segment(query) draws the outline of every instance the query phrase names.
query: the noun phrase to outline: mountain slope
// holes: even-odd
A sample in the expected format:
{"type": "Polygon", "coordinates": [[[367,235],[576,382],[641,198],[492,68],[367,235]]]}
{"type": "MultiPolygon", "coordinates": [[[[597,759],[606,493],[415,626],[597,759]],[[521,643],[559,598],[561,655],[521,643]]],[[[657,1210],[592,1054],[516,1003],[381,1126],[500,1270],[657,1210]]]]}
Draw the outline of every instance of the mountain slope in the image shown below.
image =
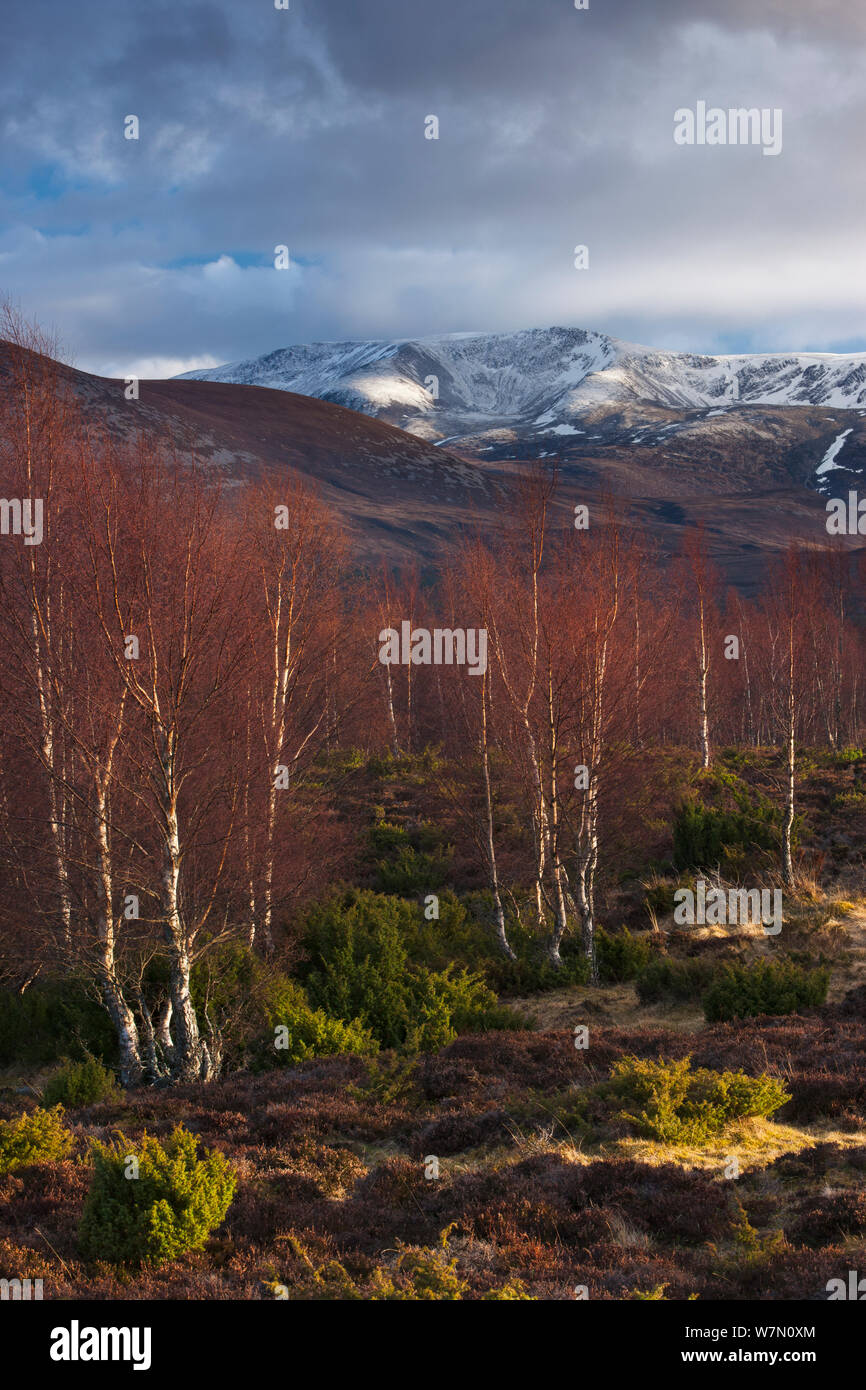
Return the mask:
{"type": "Polygon", "coordinates": [[[460,451],[501,457],[553,451],[571,455],[582,450],[581,436],[592,435],[606,443],[658,444],[677,424],[654,414],[658,411],[705,413],[754,406],[866,409],[866,354],[770,354],[717,357],[663,351],[623,342],[595,332],[557,327],[503,334],[454,334],[415,340],[326,343],[288,347],[255,359],[188,374],[186,378],[259,385],[318,397],[385,420],[421,437],[458,446],[460,451]],[[640,425],[645,437],[634,438],[635,426],[640,425]]]}
{"type": "MultiPolygon", "coordinates": [[[[60,364],[57,369],[60,388],[69,388],[93,423],[105,426],[116,439],[130,441],[143,434],[165,441],[172,449],[192,452],[230,487],[260,476],[277,477],[298,473],[311,481],[343,524],[359,559],[368,562],[420,560],[433,563],[456,532],[456,519],[468,520],[494,506],[500,490],[485,470],[387,424],[321,400],[258,388],[173,380],[139,382],[139,400],[126,400],[124,380],[103,378],[60,364]]],[[[0,436],[3,427],[4,377],[8,369],[5,344],[0,341],[0,436]]]]}
{"type": "MultiPolygon", "coordinates": [[[[539,451],[513,427],[500,430],[499,457],[484,445],[474,453],[465,439],[439,446],[335,403],[281,390],[197,380],[141,381],[139,401],[126,401],[123,381],[101,378],[60,365],[60,378],[80,400],[88,418],[124,440],[146,431],[194,453],[232,488],[261,475],[278,478],[294,472],[310,479],[346,529],[359,562],[365,566],[414,563],[435,569],[469,527],[494,538],[510,516],[513,483],[526,473],[526,459],[555,452],[561,477],[554,506],[559,524],[571,529],[575,503],[588,503],[593,516],[603,496],[616,495],[624,517],[631,517],[663,558],[681,548],[683,528],[704,524],[711,554],[733,582],[748,592],[761,584],[768,562],[796,539],[810,546],[826,543],[824,496],[837,496],[860,481],[860,463],[866,468],[866,420],[860,410],[807,406],[737,406],[686,410],[628,402],[597,406],[586,413],[583,436],[564,436],[539,451]]],[[[0,432],[2,436],[4,351],[0,343],[0,432]]],[[[850,537],[843,544],[857,549],[862,538],[850,537]]]]}

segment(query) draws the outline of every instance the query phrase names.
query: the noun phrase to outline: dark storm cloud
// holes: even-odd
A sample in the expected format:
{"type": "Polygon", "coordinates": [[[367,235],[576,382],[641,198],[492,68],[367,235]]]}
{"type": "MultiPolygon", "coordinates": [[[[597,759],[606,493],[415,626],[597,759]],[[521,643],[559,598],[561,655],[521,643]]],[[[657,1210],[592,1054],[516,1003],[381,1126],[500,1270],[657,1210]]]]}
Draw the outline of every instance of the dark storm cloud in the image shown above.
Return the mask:
{"type": "Polygon", "coordinates": [[[257,353],[292,341],[575,323],[665,345],[712,349],[850,346],[863,338],[863,192],[859,149],[864,112],[864,14],[847,4],[634,2],[594,0],[581,12],[568,0],[319,0],[293,0],[287,13],[256,2],[123,6],[85,0],[74,8],[53,3],[16,8],[6,23],[0,103],[3,191],[0,200],[0,284],[42,321],[55,324],[79,364],[106,371],[167,371],[257,353]],[[762,159],[760,149],[679,149],[672,140],[673,111],[702,97],[717,105],[782,107],[785,147],[779,159],[762,159]],[[275,244],[289,244],[293,268],[277,273],[271,264],[275,244]],[[139,142],[123,140],[122,119],[132,112],[142,121],[139,142]],[[590,271],[572,267],[576,243],[590,245],[590,271]],[[440,118],[440,140],[423,139],[427,114],[440,118]]]}

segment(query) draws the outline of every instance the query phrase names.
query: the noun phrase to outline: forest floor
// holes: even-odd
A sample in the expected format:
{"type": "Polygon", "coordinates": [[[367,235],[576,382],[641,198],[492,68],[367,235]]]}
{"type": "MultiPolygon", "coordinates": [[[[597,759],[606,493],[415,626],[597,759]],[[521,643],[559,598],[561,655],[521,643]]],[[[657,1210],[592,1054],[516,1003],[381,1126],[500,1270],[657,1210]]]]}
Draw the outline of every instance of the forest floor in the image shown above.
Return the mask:
{"type": "Polygon", "coordinates": [[[641,1007],[632,984],[562,989],[518,1000],[539,1031],[465,1036],[432,1057],[321,1058],[278,1073],[233,1075],[209,1086],[134,1092],[66,1113],[75,1148],[64,1161],[19,1169],[0,1179],[0,1269],[5,1277],[43,1277],[46,1297],[259,1299],[512,1298],[825,1299],[828,1281],[866,1267],[866,1002],[866,912],[858,902],[838,916],[823,912],[820,929],[835,962],[829,1003],[796,1015],[707,1024],[696,1005],[641,1007]],[[239,1178],[227,1219],[203,1249],[156,1269],[125,1270],[81,1259],[76,1234],[89,1177],[88,1142],[119,1136],[132,1147],[145,1131],[163,1138],[180,1122],[229,1159],[239,1178]],[[581,1102],[623,1057],[674,1060],[690,1056],[694,1067],[776,1077],[791,1097],[771,1118],[738,1121],[704,1143],[662,1142],[581,1110],[581,1102]],[[573,1027],[588,1024],[593,1046],[586,1052],[575,1049],[573,1027]]]}
{"type": "MultiPolygon", "coordinates": [[[[831,970],[826,1003],[800,1012],[708,1024],[698,996],[679,1003],[642,1003],[633,981],[554,988],[502,1000],[532,1022],[532,1030],[464,1035],[434,1055],[325,1056],[258,1076],[241,1070],[209,1085],[133,1091],[65,1112],[74,1147],[64,1160],[21,1167],[0,1178],[0,1277],[43,1278],[46,1298],[295,1299],[534,1298],[824,1300],[829,1281],[866,1268],[866,870],[857,847],[866,840],[866,773],[856,766],[821,766],[803,782],[804,839],[815,864],[786,902],[783,935],[769,938],[760,928],[676,928],[668,914],[649,933],[644,877],[610,872],[603,924],[614,932],[622,924],[674,961],[752,962],[778,953],[831,970]],[[195,1133],[204,1148],[222,1151],[237,1173],[238,1187],[224,1222],[202,1248],[155,1269],[131,1269],[82,1259],[77,1231],[91,1175],[90,1142],[118,1138],[133,1148],[145,1133],[165,1139],[179,1123],[195,1133]],[[689,1058],[693,1068],[779,1082],[789,1098],[763,1117],[736,1120],[699,1141],[663,1140],[641,1131],[605,1093],[613,1068],[629,1059],[662,1066],[689,1058]],[[576,1049],[574,1028],[589,1028],[590,1048],[576,1049]]],[[[423,774],[398,778],[363,767],[347,775],[346,817],[362,836],[375,818],[416,834],[430,800],[423,774]]],[[[36,1107],[43,1074],[15,1067],[0,1076],[0,1121],[36,1107]]],[[[640,862],[649,864],[670,851],[670,806],[654,808],[640,862]]],[[[448,872],[464,894],[480,886],[464,876],[471,857],[456,854],[448,872]]],[[[440,842],[461,843],[446,802],[440,842]]],[[[381,892],[369,852],[358,879],[381,892]]],[[[633,857],[631,823],[623,840],[633,857]]],[[[765,777],[759,758],[748,774],[765,777]]],[[[681,785],[671,776],[671,806],[681,785]]]]}

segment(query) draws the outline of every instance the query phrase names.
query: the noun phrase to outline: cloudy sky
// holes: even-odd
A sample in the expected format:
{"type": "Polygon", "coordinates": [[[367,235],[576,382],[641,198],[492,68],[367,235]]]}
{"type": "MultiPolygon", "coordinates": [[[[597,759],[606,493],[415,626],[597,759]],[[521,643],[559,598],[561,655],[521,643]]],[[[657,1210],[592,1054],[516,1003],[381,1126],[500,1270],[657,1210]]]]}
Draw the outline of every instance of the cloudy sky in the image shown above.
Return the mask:
{"type": "Polygon", "coordinates": [[[598,329],[634,341],[698,351],[866,350],[866,244],[863,143],[866,138],[866,6],[847,0],[594,0],[585,11],[564,0],[296,0],[282,11],[270,0],[147,0],[143,5],[104,0],[19,0],[4,7],[0,87],[0,290],[60,338],[65,359],[107,375],[164,375],[262,353],[295,342],[569,325],[598,329]],[[781,108],[784,148],[774,159],[755,146],[680,146],[673,140],[674,112],[703,100],[711,106],[781,108]],[[574,269],[575,245],[589,246],[589,270],[574,269]],[[273,267],[277,245],[289,246],[290,269],[273,267]],[[139,117],[139,140],[123,138],[128,115],[139,117]],[[425,117],[438,117],[439,140],[425,139],[425,117]]]}

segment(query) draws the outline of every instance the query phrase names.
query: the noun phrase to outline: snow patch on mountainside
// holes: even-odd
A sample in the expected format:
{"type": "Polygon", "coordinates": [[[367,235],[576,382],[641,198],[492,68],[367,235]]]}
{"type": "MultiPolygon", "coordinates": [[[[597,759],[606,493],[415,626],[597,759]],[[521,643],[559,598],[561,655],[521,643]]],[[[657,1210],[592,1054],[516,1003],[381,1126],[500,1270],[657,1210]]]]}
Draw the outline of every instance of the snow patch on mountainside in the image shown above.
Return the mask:
{"type": "Polygon", "coordinates": [[[825,455],[823,461],[816,471],[816,476],[820,476],[832,470],[841,468],[841,465],[836,463],[836,459],[843,446],[845,440],[853,431],[849,428],[837,437],[825,455]]]}

